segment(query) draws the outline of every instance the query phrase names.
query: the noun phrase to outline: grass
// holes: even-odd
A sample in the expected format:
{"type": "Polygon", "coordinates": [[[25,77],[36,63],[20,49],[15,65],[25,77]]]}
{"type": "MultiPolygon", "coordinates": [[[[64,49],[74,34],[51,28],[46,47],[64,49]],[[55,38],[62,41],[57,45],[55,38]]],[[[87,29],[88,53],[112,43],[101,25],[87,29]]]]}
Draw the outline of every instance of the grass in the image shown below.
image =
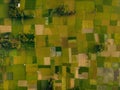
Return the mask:
{"type": "Polygon", "coordinates": [[[103,0],[103,4],[106,5],[111,5],[112,4],[112,0],[103,0]]]}
{"type": "Polygon", "coordinates": [[[100,28],[102,35],[104,32],[105,34],[107,30],[107,26],[101,26],[101,28],[100,28]]]}
{"type": "Polygon", "coordinates": [[[26,80],[37,80],[37,72],[35,75],[35,72],[29,73],[28,71],[26,75],[26,80]]]}
{"type": "Polygon", "coordinates": [[[80,2],[76,3],[76,9],[79,13],[81,10],[85,10],[86,12],[90,12],[94,10],[94,2],[90,1],[82,1],[84,2],[80,2]]]}
{"type": "Polygon", "coordinates": [[[17,20],[13,19],[12,22],[12,33],[15,35],[19,34],[19,32],[23,32],[23,26],[21,22],[21,20],[17,20]]]}
{"type": "Polygon", "coordinates": [[[35,54],[34,49],[29,49],[31,50],[25,49],[23,50],[22,50],[18,52],[16,50],[12,50],[10,53],[10,56],[14,57],[14,64],[27,64],[25,63],[29,64],[32,64],[33,62],[33,56],[35,56],[35,54]],[[25,56],[26,56],[26,57],[25,58],[25,56]]]}
{"type": "Polygon", "coordinates": [[[91,41],[92,42],[88,42],[88,47],[87,48],[88,52],[94,53],[94,47],[95,43],[91,41]]]}
{"type": "Polygon", "coordinates": [[[30,25],[24,25],[24,33],[29,33],[31,29],[30,25]]]}
{"type": "Polygon", "coordinates": [[[0,18],[4,18],[8,16],[7,13],[7,4],[0,4],[0,18]]]}
{"type": "Polygon", "coordinates": [[[4,0],[0,0],[0,4],[3,4],[4,0]]]}
{"type": "Polygon", "coordinates": [[[36,8],[41,9],[43,6],[43,1],[41,0],[36,0],[36,8]]]}
{"type": "Polygon", "coordinates": [[[97,60],[97,67],[104,67],[104,62],[105,58],[103,57],[98,57],[97,60]]]}
{"type": "Polygon", "coordinates": [[[4,19],[2,17],[0,20],[0,25],[3,25],[4,23],[4,19]]]}
{"type": "Polygon", "coordinates": [[[94,41],[94,34],[86,34],[86,40],[89,41],[94,41]]]}
{"type": "Polygon", "coordinates": [[[99,38],[101,43],[104,43],[105,39],[104,41],[104,34],[99,34],[99,38]]]}
{"type": "Polygon", "coordinates": [[[16,80],[25,80],[26,79],[26,75],[25,66],[23,65],[16,65],[12,66],[13,75],[13,79],[16,80]]]}
{"type": "Polygon", "coordinates": [[[44,18],[34,18],[32,19],[28,19],[24,20],[24,25],[35,24],[44,24],[44,18]]]}
{"type": "Polygon", "coordinates": [[[37,86],[38,90],[44,90],[48,83],[48,81],[46,80],[41,80],[43,81],[39,81],[37,82],[37,86]]]}
{"type": "Polygon", "coordinates": [[[72,16],[68,17],[69,18],[65,17],[63,18],[66,19],[67,18],[67,23],[69,25],[75,25],[76,20],[75,22],[75,16],[72,16]]]}
{"type": "Polygon", "coordinates": [[[87,42],[83,41],[80,41],[78,44],[78,52],[81,53],[86,52],[88,47],[87,46],[87,42]],[[83,46],[83,44],[84,44],[84,45],[83,46]]]}
{"type": "Polygon", "coordinates": [[[28,90],[27,87],[18,87],[17,90],[28,90]]]}
{"type": "Polygon", "coordinates": [[[24,9],[25,9],[25,0],[20,0],[21,7],[20,5],[21,10],[24,9]]]}
{"type": "Polygon", "coordinates": [[[36,1],[37,0],[26,0],[25,5],[25,9],[30,9],[31,10],[35,9],[36,1]]]}
{"type": "Polygon", "coordinates": [[[27,64],[32,64],[33,60],[34,59],[30,56],[27,56],[26,59],[27,63],[26,61],[27,64]]]}
{"type": "Polygon", "coordinates": [[[15,81],[12,80],[10,81],[9,82],[9,90],[17,90],[17,81],[13,80],[15,81]]]}
{"type": "Polygon", "coordinates": [[[17,50],[11,50],[9,54],[11,56],[16,56],[17,54],[17,50]]]}

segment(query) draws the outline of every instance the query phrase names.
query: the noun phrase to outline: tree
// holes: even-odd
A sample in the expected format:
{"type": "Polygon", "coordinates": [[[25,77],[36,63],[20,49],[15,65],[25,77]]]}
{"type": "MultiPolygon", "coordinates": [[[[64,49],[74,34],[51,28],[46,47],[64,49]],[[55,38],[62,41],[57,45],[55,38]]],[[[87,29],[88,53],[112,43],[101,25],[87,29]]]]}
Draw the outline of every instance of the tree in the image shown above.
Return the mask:
{"type": "Polygon", "coordinates": [[[46,89],[47,90],[53,90],[53,79],[51,77],[49,81],[48,80],[48,85],[46,89]]]}
{"type": "Polygon", "coordinates": [[[22,46],[34,47],[35,43],[34,40],[34,36],[35,38],[34,34],[26,33],[28,34],[22,33],[18,35],[18,40],[24,45],[22,46]]]}
{"type": "Polygon", "coordinates": [[[11,42],[7,40],[3,40],[1,43],[2,48],[7,49],[5,50],[9,50],[13,47],[12,46],[11,42]]]}
{"type": "Polygon", "coordinates": [[[97,44],[95,45],[94,46],[94,51],[95,53],[100,52],[103,50],[104,50],[104,46],[101,44],[97,44]]]}
{"type": "Polygon", "coordinates": [[[24,19],[22,18],[27,19],[34,18],[34,15],[28,14],[28,15],[24,13],[24,11],[19,8],[18,5],[20,2],[20,0],[10,0],[8,8],[8,14],[10,18],[19,19],[24,19]]]}
{"type": "Polygon", "coordinates": [[[15,18],[14,17],[16,18],[17,14],[17,10],[15,0],[10,0],[8,8],[9,8],[8,13],[11,18],[15,18]]]}
{"type": "Polygon", "coordinates": [[[1,36],[2,39],[7,40],[14,38],[13,37],[11,33],[9,32],[5,32],[7,33],[2,33],[1,36]]]}
{"type": "Polygon", "coordinates": [[[55,7],[54,13],[58,15],[59,16],[63,16],[65,12],[65,8],[64,5],[62,5],[58,6],[56,9],[55,7]]]}

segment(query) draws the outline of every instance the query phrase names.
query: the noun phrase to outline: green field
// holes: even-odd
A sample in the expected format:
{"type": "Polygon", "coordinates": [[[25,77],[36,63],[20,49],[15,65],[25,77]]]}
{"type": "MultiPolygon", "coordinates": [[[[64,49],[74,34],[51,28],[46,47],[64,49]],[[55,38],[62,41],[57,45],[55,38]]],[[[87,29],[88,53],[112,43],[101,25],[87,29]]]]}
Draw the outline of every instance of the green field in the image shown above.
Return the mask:
{"type": "Polygon", "coordinates": [[[30,10],[35,9],[36,1],[37,0],[26,0],[25,3],[25,9],[29,9],[30,10]]]}

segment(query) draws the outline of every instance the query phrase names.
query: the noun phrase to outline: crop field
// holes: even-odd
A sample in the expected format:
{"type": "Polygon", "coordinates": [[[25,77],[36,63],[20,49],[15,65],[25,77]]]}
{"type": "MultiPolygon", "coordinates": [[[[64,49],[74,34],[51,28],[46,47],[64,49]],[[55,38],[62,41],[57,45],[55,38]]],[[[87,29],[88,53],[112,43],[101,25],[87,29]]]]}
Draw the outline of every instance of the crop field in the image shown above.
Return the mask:
{"type": "Polygon", "coordinates": [[[19,0],[0,0],[0,90],[120,90],[120,0],[19,0]]]}

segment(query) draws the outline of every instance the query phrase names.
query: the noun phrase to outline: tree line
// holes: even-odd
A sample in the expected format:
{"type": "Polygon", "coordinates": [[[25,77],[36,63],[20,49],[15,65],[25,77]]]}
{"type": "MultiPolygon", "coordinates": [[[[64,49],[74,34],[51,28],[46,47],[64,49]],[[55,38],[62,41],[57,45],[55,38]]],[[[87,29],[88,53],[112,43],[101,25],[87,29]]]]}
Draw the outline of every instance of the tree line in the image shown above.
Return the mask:
{"type": "Polygon", "coordinates": [[[48,9],[46,13],[43,14],[43,16],[47,16],[45,15],[50,16],[71,16],[76,14],[76,11],[74,10],[69,10],[67,6],[63,4],[64,5],[60,5],[54,8],[48,9]]]}

